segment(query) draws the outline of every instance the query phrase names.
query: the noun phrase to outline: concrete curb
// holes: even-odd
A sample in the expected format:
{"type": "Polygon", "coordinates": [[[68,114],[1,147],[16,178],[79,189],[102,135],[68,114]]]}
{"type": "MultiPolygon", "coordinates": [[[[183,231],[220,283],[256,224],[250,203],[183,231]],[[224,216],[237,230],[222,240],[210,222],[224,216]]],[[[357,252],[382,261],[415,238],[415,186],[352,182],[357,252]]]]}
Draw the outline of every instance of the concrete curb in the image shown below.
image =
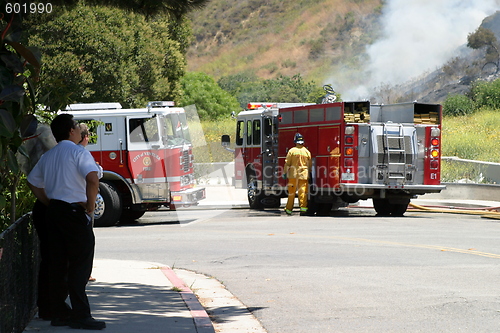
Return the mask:
{"type": "Polygon", "coordinates": [[[194,290],[200,302],[212,318],[212,323],[216,332],[223,332],[227,333],[231,332],[246,333],[267,333],[258,320],[244,304],[227,290],[217,279],[209,277],[205,275],[182,269],[175,269],[175,273],[194,290]]]}
{"type": "Polygon", "coordinates": [[[180,289],[180,293],[190,312],[192,316],[198,333],[215,333],[215,331],[210,318],[204,308],[198,300],[196,296],[190,288],[186,286],[183,280],[180,279],[171,268],[167,267],[161,267],[161,270],[166,277],[167,277],[174,287],[180,289]]]}

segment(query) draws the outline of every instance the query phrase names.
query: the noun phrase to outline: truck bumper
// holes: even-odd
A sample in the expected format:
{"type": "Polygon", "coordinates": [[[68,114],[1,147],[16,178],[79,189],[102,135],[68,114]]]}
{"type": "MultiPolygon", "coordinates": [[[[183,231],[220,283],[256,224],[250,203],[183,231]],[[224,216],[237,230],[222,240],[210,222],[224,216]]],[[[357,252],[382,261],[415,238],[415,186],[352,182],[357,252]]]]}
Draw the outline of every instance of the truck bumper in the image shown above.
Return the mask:
{"type": "Polygon", "coordinates": [[[206,193],[205,188],[193,188],[187,190],[175,192],[171,192],[171,196],[172,200],[171,203],[177,206],[182,205],[197,205],[199,201],[206,198],[206,193]]]}
{"type": "Polygon", "coordinates": [[[351,194],[362,195],[372,192],[376,190],[379,191],[384,190],[388,191],[397,190],[407,192],[410,194],[414,194],[437,193],[441,191],[446,189],[446,185],[396,185],[374,184],[361,184],[357,183],[349,184],[341,183],[340,186],[341,191],[351,194]]]}
{"type": "Polygon", "coordinates": [[[396,189],[419,190],[423,190],[433,192],[438,192],[442,190],[446,189],[446,185],[396,185],[374,184],[364,184],[354,183],[352,184],[346,183],[339,184],[341,188],[350,189],[360,188],[373,189],[396,189]]]}

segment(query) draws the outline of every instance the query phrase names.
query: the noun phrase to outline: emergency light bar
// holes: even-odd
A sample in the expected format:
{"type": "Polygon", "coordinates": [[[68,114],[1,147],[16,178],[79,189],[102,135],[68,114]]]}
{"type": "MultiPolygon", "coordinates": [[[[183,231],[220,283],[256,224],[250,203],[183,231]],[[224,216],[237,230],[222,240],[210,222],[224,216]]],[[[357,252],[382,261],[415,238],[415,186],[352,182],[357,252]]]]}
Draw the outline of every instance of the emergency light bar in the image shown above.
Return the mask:
{"type": "Polygon", "coordinates": [[[171,107],[175,106],[175,102],[171,101],[151,101],[153,102],[148,102],[147,106],[148,112],[150,112],[152,108],[164,108],[171,107]]]}
{"type": "Polygon", "coordinates": [[[74,111],[93,110],[104,110],[117,109],[121,109],[122,107],[120,103],[113,102],[115,103],[85,103],[71,104],[67,106],[66,106],[65,110],[68,111],[74,111]]]}
{"type": "Polygon", "coordinates": [[[148,108],[153,107],[171,107],[175,106],[175,102],[173,101],[151,101],[153,102],[148,102],[147,106],[148,108]]]}
{"type": "Polygon", "coordinates": [[[275,108],[277,107],[277,103],[265,103],[253,102],[247,104],[247,108],[250,110],[254,110],[260,108],[270,108],[274,107],[275,108]]]}

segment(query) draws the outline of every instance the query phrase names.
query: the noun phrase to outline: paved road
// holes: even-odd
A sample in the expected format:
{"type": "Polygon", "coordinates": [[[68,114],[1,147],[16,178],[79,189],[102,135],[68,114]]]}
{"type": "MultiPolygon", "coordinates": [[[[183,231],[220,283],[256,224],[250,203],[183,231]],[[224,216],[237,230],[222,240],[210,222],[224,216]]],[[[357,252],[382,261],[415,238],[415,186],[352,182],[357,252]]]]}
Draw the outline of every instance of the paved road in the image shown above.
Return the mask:
{"type": "MultiPolygon", "coordinates": [[[[375,218],[373,210],[353,209],[333,217],[287,217],[277,210],[255,211],[244,209],[199,209],[174,212],[162,211],[147,213],[137,225],[96,229],[97,249],[96,258],[141,260],[152,261],[200,272],[217,278],[252,311],[270,333],[313,332],[497,332],[500,325],[500,225],[497,220],[490,220],[475,216],[410,212],[403,218],[375,218]]],[[[191,288],[196,289],[196,281],[191,288]]]]}

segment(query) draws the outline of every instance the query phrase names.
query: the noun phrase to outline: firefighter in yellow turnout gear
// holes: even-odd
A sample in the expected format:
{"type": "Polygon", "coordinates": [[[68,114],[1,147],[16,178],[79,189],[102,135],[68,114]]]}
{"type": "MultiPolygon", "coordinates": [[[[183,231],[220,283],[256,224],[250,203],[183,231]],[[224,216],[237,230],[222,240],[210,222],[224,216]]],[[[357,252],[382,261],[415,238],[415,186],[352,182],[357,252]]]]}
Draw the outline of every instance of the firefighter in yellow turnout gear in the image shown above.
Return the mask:
{"type": "Polygon", "coordinates": [[[310,152],[304,145],[304,139],[300,133],[296,133],[294,140],[296,146],[288,151],[285,162],[284,170],[285,178],[289,180],[287,185],[288,191],[288,200],[284,211],[289,215],[292,214],[296,191],[298,190],[298,197],[301,215],[305,215],[307,213],[308,201],[308,177],[312,161],[310,152]]]}

